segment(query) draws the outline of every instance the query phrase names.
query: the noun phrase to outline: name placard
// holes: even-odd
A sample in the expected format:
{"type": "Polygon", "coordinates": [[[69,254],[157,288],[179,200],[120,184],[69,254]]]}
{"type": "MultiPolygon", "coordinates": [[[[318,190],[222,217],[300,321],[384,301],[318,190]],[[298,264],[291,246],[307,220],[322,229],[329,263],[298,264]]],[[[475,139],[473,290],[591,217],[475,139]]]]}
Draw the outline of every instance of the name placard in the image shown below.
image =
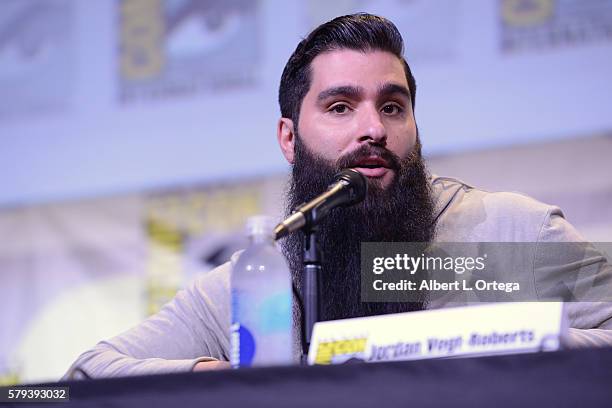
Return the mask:
{"type": "Polygon", "coordinates": [[[308,364],[339,364],[351,359],[373,362],[411,360],[468,356],[519,353],[558,350],[568,327],[562,302],[520,303],[512,302],[470,306],[322,322],[315,324],[308,356],[308,364]]]}

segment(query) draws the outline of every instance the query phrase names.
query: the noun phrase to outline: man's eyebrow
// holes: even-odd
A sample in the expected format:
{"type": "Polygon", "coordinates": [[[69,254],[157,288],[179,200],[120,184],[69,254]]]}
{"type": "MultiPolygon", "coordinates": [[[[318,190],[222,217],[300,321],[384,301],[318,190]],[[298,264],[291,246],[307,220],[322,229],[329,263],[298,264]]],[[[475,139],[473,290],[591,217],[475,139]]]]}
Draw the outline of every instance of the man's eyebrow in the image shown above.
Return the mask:
{"type": "Polygon", "coordinates": [[[340,96],[351,98],[358,98],[363,92],[363,88],[356,86],[340,86],[329,88],[319,93],[317,100],[321,102],[331,97],[340,96]]]}
{"type": "Polygon", "coordinates": [[[380,96],[388,96],[394,94],[399,94],[405,96],[409,100],[411,100],[411,95],[409,90],[405,86],[393,83],[387,83],[380,87],[378,92],[380,96]]]}

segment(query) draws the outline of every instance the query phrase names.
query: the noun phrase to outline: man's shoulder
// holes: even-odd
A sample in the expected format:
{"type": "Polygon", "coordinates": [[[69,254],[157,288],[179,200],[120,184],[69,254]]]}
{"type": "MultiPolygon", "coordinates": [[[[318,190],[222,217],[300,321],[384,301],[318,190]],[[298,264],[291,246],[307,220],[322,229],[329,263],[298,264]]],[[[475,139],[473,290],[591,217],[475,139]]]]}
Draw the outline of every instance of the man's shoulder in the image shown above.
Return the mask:
{"type": "Polygon", "coordinates": [[[432,176],[431,180],[434,199],[436,204],[436,212],[438,223],[438,238],[447,241],[455,240],[462,241],[529,241],[537,239],[543,224],[553,213],[562,216],[561,212],[557,207],[543,203],[522,193],[503,191],[490,191],[479,188],[455,178],[450,177],[432,176]]]}
{"type": "Polygon", "coordinates": [[[187,290],[194,293],[199,298],[206,299],[215,304],[223,304],[229,295],[230,278],[232,267],[232,261],[229,261],[215,267],[211,270],[199,273],[192,278],[190,286],[187,290]]]}
{"type": "Polygon", "coordinates": [[[436,203],[442,210],[454,201],[468,207],[481,204],[482,201],[492,209],[498,209],[506,211],[523,212],[547,212],[551,209],[557,207],[543,203],[521,192],[507,191],[493,191],[476,187],[457,178],[434,175],[430,178],[436,203]]]}

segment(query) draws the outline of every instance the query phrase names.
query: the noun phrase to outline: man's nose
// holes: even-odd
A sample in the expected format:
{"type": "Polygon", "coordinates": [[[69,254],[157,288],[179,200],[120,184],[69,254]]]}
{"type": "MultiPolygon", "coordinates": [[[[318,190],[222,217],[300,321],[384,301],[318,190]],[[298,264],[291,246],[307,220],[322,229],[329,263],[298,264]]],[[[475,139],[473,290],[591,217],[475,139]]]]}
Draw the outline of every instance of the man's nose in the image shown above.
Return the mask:
{"type": "Polygon", "coordinates": [[[381,115],[377,108],[373,107],[366,107],[368,108],[363,108],[360,117],[360,131],[359,142],[367,142],[379,144],[383,146],[386,144],[387,136],[386,129],[382,121],[381,115]]]}

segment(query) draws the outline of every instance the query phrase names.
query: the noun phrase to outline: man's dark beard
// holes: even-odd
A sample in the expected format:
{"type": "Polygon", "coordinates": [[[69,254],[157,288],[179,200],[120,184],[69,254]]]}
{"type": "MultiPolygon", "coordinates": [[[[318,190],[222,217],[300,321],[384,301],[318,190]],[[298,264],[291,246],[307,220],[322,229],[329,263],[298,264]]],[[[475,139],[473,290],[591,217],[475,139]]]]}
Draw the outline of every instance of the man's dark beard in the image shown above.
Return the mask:
{"type": "MultiPolygon", "coordinates": [[[[367,145],[339,159],[335,165],[313,155],[296,136],[295,157],[289,189],[287,195],[287,212],[289,213],[299,205],[312,199],[326,190],[336,173],[342,169],[355,166],[360,160],[374,155],[383,158],[395,172],[393,180],[385,189],[377,179],[368,179],[368,195],[363,202],[352,207],[335,209],[319,225],[319,241],[322,252],[321,303],[320,321],[412,311],[423,309],[424,293],[420,302],[361,302],[360,242],[431,242],[434,232],[434,209],[427,172],[421,156],[419,142],[407,158],[402,159],[382,146],[374,144],[367,145]]],[[[303,238],[304,234],[300,232],[289,235],[282,246],[289,263],[296,286],[301,290],[303,238]]]]}

